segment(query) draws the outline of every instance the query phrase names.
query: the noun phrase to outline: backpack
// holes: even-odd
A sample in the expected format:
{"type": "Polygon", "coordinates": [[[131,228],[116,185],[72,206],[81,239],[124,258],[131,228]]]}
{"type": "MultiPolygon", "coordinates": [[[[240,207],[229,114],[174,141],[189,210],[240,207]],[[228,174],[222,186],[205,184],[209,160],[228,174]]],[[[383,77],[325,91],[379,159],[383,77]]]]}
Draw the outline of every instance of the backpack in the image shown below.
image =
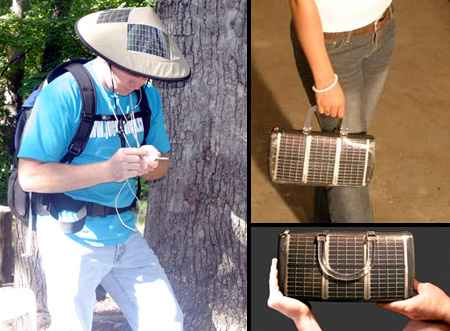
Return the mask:
{"type": "MultiPolygon", "coordinates": [[[[79,87],[82,101],[82,107],[79,126],[67,149],[67,152],[59,162],[64,163],[71,163],[73,159],[82,153],[89,139],[95,121],[118,121],[119,130],[123,129],[123,124],[128,117],[121,114],[116,117],[96,114],[96,96],[94,84],[91,75],[83,65],[90,60],[84,59],[74,59],[63,63],[52,70],[44,81],[30,94],[16,114],[16,124],[14,132],[14,139],[12,148],[13,160],[10,176],[8,182],[8,204],[14,216],[30,226],[35,230],[36,214],[51,214],[56,220],[60,210],[80,211],[85,210],[83,215],[78,222],[65,224],[60,222],[65,233],[76,233],[83,227],[86,216],[105,216],[116,213],[117,209],[90,202],[76,200],[62,193],[45,193],[25,192],[21,187],[18,180],[18,160],[17,155],[19,151],[23,132],[28,119],[31,114],[36,99],[46,83],[49,83],[66,72],[71,72],[79,87]]],[[[151,116],[151,109],[143,87],[141,87],[141,111],[135,113],[135,117],[142,117],[144,129],[144,142],[148,134],[151,116]]],[[[132,209],[136,206],[136,198],[130,206],[122,208],[117,208],[118,212],[122,212],[132,209]]],[[[139,197],[141,188],[140,182],[138,179],[138,188],[136,196],[139,197]]]]}

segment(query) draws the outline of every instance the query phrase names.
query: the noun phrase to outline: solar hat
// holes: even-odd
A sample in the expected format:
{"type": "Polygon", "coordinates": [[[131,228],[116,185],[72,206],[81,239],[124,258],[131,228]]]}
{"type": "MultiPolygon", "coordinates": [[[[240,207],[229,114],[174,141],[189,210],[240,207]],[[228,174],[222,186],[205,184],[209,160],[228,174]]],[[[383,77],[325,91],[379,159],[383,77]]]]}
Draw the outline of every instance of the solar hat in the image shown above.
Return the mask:
{"type": "Polygon", "coordinates": [[[83,44],[99,56],[123,69],[127,70],[133,73],[155,79],[170,80],[182,79],[190,75],[190,69],[184,57],[154,11],[149,7],[141,7],[139,8],[123,8],[100,11],[84,16],[76,22],[75,29],[83,44]]]}

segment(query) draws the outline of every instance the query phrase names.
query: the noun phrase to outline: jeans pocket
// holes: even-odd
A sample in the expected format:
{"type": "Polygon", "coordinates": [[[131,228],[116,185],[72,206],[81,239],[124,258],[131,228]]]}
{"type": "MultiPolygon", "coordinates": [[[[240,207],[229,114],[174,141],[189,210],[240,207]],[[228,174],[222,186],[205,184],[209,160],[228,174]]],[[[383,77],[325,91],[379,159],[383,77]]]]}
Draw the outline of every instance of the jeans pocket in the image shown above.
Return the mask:
{"type": "Polygon", "coordinates": [[[352,40],[347,40],[344,38],[339,38],[341,39],[331,40],[325,40],[325,46],[328,53],[331,53],[343,50],[343,49],[351,47],[352,43],[352,40]]]}

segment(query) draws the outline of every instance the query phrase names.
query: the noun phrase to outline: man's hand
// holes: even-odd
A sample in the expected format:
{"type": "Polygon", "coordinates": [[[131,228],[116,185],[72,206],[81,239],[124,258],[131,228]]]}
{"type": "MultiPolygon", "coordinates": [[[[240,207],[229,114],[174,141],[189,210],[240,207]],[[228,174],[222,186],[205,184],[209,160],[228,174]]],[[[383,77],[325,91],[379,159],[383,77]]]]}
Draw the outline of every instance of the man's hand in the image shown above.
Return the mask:
{"type": "Polygon", "coordinates": [[[408,299],[384,304],[379,304],[380,307],[403,315],[412,320],[421,321],[427,321],[432,320],[445,322],[450,325],[450,299],[445,292],[436,286],[430,283],[421,283],[414,279],[414,287],[418,293],[416,296],[408,299]]]}
{"type": "Polygon", "coordinates": [[[160,152],[152,145],[143,145],[138,149],[144,154],[143,159],[146,163],[147,169],[145,174],[143,174],[144,179],[149,180],[156,180],[166,175],[170,165],[170,161],[162,157],[160,152]]]}
{"type": "Polygon", "coordinates": [[[267,304],[270,308],[274,309],[292,319],[299,331],[320,331],[321,329],[308,306],[300,301],[283,295],[279,289],[277,275],[278,275],[277,266],[277,259],[274,258],[271,265],[269,283],[269,288],[270,292],[267,304]]]}
{"type": "Polygon", "coordinates": [[[159,165],[159,163],[158,159],[161,155],[161,153],[152,145],[143,145],[138,149],[142,152],[143,158],[147,166],[148,170],[148,171],[152,171],[156,169],[159,165]]]}
{"type": "Polygon", "coordinates": [[[112,157],[107,163],[108,167],[112,180],[118,182],[126,180],[130,178],[135,177],[141,176],[146,173],[149,167],[147,163],[143,158],[146,154],[145,151],[141,150],[138,148],[120,148],[112,157]]]}

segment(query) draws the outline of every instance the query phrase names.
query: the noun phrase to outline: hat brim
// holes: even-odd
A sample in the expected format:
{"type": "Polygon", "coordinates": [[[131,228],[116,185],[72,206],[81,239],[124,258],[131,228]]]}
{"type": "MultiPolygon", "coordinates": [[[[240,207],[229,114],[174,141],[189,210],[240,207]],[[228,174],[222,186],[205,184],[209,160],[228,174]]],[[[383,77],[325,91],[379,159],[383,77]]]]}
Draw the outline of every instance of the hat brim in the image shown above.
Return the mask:
{"type": "Polygon", "coordinates": [[[90,14],[79,19],[75,25],[75,30],[81,41],[89,50],[121,68],[134,74],[154,79],[167,80],[178,80],[187,78],[190,74],[189,66],[170,35],[167,34],[159,19],[150,7],[143,8],[123,8],[116,10],[102,11],[90,14]],[[108,14],[119,10],[127,14],[119,21],[110,20],[105,22],[101,15],[108,14]],[[152,42],[164,46],[164,54],[155,54],[152,42]],[[142,27],[155,33],[148,35],[142,32],[142,27]],[[135,45],[139,46],[133,49],[135,45]]]}

